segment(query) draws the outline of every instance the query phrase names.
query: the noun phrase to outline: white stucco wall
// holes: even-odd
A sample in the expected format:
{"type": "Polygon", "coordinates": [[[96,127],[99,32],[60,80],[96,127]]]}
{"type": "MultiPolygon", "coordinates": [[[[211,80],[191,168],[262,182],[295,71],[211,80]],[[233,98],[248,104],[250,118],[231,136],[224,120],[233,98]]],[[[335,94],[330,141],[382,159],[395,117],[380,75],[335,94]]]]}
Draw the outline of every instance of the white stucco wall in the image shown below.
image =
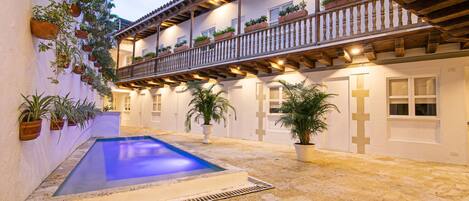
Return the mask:
{"type": "Polygon", "coordinates": [[[51,95],[64,95],[69,92],[74,99],[87,98],[91,101],[100,101],[93,92],[89,90],[89,87],[82,84],[79,76],[71,73],[71,69],[66,69],[67,73],[59,77],[60,85],[51,84],[47,77],[52,75],[49,62],[53,55],[52,53],[38,53],[37,49],[38,39],[33,37],[30,32],[29,21],[33,4],[45,4],[45,0],[7,0],[2,2],[0,11],[4,17],[0,20],[0,24],[3,28],[0,34],[0,64],[2,71],[0,75],[1,84],[0,89],[0,114],[2,114],[0,125],[2,132],[0,136],[0,185],[0,201],[17,201],[24,200],[42,181],[53,170],[80,144],[89,138],[89,129],[81,130],[75,127],[64,127],[62,133],[49,131],[49,122],[44,119],[40,137],[35,140],[24,142],[19,141],[18,126],[18,106],[23,102],[20,93],[31,94],[35,92],[51,95]]]}

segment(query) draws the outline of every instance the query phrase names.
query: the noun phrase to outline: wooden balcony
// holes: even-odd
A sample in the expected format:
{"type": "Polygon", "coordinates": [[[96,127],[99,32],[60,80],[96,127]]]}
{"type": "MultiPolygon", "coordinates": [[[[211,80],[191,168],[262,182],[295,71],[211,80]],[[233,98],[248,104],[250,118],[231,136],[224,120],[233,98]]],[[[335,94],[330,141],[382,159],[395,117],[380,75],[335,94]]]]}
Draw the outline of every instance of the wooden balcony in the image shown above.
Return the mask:
{"type": "MultiPolygon", "coordinates": [[[[334,52],[330,54],[319,51],[323,48],[334,48],[341,47],[351,43],[358,43],[363,44],[384,39],[394,38],[424,30],[428,31],[432,27],[391,0],[364,0],[356,3],[312,14],[300,19],[279,25],[272,25],[268,28],[235,36],[231,39],[215,42],[201,47],[193,48],[180,52],[124,67],[118,69],[117,73],[120,80],[118,83],[125,85],[134,81],[144,80],[161,81],[159,78],[191,72],[196,72],[203,69],[211,69],[227,67],[234,65],[241,65],[245,62],[252,62],[261,59],[275,58],[295,55],[299,56],[301,60],[292,60],[293,63],[301,62],[307,64],[306,66],[313,68],[316,61],[330,65],[330,57],[337,56],[334,52]]],[[[266,66],[262,66],[262,62],[258,62],[260,67],[267,68],[266,66]]],[[[186,75],[179,77],[188,79],[186,75]]],[[[245,68],[251,68],[247,64],[245,68]]]]}

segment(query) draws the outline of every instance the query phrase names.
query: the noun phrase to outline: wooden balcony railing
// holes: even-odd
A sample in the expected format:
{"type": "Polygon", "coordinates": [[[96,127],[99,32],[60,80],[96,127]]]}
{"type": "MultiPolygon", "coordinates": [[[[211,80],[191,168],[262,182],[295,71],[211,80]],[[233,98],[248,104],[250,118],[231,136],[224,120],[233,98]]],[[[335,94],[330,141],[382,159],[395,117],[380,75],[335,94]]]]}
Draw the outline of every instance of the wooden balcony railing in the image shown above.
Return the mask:
{"type": "Polygon", "coordinates": [[[352,4],[312,14],[306,17],[288,23],[271,26],[265,29],[239,35],[229,39],[209,44],[201,47],[193,48],[180,52],[121,68],[117,70],[118,77],[122,80],[129,80],[163,74],[188,70],[215,64],[223,63],[266,55],[274,54],[307,47],[316,46],[337,41],[357,38],[379,33],[391,32],[426,25],[420,19],[391,0],[364,0],[352,4]]]}

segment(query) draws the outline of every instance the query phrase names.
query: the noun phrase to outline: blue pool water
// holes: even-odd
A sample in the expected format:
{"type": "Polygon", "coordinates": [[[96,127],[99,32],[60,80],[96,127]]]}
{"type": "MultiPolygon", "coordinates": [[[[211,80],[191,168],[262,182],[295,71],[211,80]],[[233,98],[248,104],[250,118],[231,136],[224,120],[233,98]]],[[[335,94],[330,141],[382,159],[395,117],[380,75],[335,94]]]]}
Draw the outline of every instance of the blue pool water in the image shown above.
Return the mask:
{"type": "Polygon", "coordinates": [[[115,187],[139,184],[163,180],[207,173],[211,172],[222,171],[223,169],[217,166],[155,138],[147,136],[143,137],[114,138],[110,139],[98,139],[76,167],[58,189],[54,195],[62,195],[79,193],[115,187]]]}

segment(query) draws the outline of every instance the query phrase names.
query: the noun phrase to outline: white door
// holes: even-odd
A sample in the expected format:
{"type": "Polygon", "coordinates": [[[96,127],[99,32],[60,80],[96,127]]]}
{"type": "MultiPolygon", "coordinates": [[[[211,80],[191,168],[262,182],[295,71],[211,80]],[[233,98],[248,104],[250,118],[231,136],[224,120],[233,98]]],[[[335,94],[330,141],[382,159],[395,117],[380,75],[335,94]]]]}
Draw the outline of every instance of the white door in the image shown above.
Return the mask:
{"type": "Polygon", "coordinates": [[[350,136],[349,129],[350,118],[349,113],[349,82],[348,78],[344,78],[329,80],[324,82],[327,88],[327,93],[337,94],[333,98],[329,99],[329,102],[336,105],[340,111],[340,113],[336,111],[330,112],[327,118],[328,129],[321,135],[319,144],[321,148],[332,150],[348,152],[349,150],[351,138],[350,136]]]}
{"type": "Polygon", "coordinates": [[[247,133],[243,133],[243,121],[245,120],[243,112],[244,112],[243,106],[242,87],[234,87],[229,90],[229,98],[230,102],[235,109],[236,111],[236,120],[235,117],[234,112],[230,110],[229,115],[229,137],[233,138],[244,139],[248,139],[247,133]]]}

